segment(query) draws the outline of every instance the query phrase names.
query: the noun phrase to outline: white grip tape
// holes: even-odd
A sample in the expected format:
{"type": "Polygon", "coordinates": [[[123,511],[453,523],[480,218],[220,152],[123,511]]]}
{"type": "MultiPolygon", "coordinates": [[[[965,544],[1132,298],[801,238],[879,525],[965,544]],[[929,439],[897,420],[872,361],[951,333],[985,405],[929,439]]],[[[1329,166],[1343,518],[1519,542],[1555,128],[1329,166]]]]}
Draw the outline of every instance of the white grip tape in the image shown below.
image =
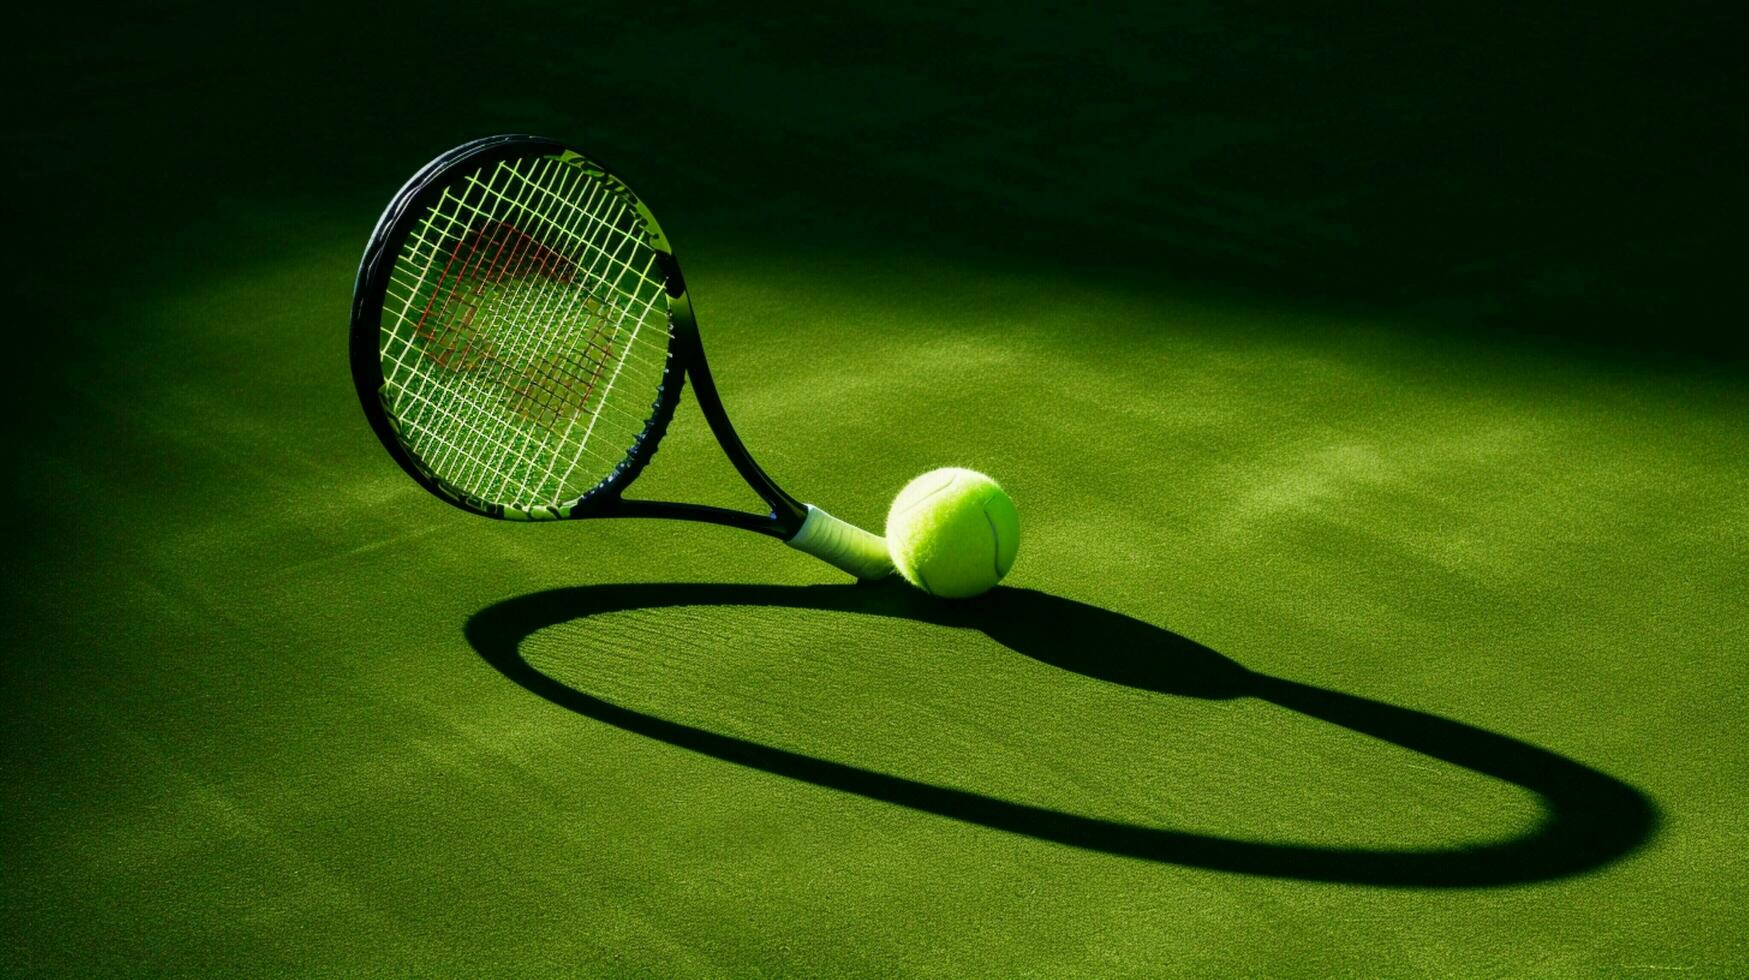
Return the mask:
{"type": "Polygon", "coordinates": [[[893,569],[885,539],[839,519],[809,503],[805,521],[795,535],[786,542],[789,546],[818,558],[860,579],[867,580],[879,579],[892,573],[893,569]]]}

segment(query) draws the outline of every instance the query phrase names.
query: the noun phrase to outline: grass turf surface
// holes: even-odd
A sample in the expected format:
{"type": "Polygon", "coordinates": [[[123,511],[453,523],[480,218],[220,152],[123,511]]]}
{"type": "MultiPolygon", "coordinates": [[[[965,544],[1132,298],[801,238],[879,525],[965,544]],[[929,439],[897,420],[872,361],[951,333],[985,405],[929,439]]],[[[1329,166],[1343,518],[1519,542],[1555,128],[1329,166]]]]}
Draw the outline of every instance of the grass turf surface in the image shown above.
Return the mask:
{"type": "MultiPolygon", "coordinates": [[[[1536,79],[1597,61],[1592,83],[1681,44],[1622,23],[1580,34],[1581,62],[1536,61],[1548,25],[1408,45],[1388,27],[1300,34],[1200,13],[1150,27],[1183,76],[1123,54],[1126,22],[928,24],[895,10],[853,21],[734,27],[691,14],[668,26],[700,56],[653,80],[635,44],[581,66],[562,36],[642,37],[635,17],[486,31],[478,42],[506,77],[436,107],[411,97],[439,78],[402,48],[368,64],[391,20],[337,38],[317,13],[248,24],[196,10],[89,36],[79,84],[27,121],[26,177],[80,186],[114,221],[95,230],[27,201],[48,265],[28,288],[20,348],[43,356],[7,395],[32,411],[11,476],[31,494],[9,518],[4,804],[6,971],[361,969],[682,974],[1626,973],[1663,967],[1724,976],[1744,967],[1745,607],[1749,397],[1706,330],[1709,225],[1660,217],[1708,195],[1707,158],[1652,185],[1633,179],[1686,156],[1690,117],[1555,88],[1567,129],[1504,104],[1516,73],[1484,70],[1440,102],[1459,65],[1513,63],[1536,79]],[[767,470],[798,494],[871,526],[910,475],[946,463],[991,471],[1020,504],[1024,540],[1009,592],[952,614],[893,593],[851,591],[827,568],[753,534],[638,521],[528,527],[474,520],[423,495],[384,457],[357,413],[342,342],[356,253],[381,201],[425,155],[483,131],[533,128],[584,143],[624,169],[676,239],[729,412],[767,470]],[[1500,171],[1458,154],[1435,133],[1475,103],[1521,155],[1500,171]],[[1633,799],[1572,779],[1538,749],[1604,773],[1649,799],[1656,823],[1636,824],[1633,799]],[[1313,94],[1205,93],[1261,62],[1313,94]],[[200,129],[174,142],[162,130],[271,111],[282,140],[200,129]],[[1656,244],[1596,245],[1600,193],[1610,220],[1657,227],[1656,244]],[[1538,836],[1545,810],[1527,784],[1599,812],[1538,836]],[[1571,171],[1657,122],[1658,148],[1571,171]],[[684,109],[693,155],[646,130],[684,109]],[[1039,77],[1070,85],[1075,107],[1038,112],[1039,77]],[[288,83],[319,52],[333,54],[331,79],[288,83]],[[1291,100],[1344,109],[1304,131],[1291,100]],[[1305,858],[1319,847],[1353,854],[1350,874],[1305,858]],[[1123,826],[1177,832],[1122,852],[1123,826]],[[555,87],[567,79],[605,87],[594,106],[555,87]],[[241,42],[270,35],[288,54],[256,60],[241,42]],[[1099,660],[1111,640],[1142,642],[1149,655],[1099,660]],[[1524,839],[1516,883],[1489,882],[1524,839]],[[1436,170],[1446,191],[1405,189],[1436,170]],[[1389,868],[1432,867],[1406,887],[1389,868]],[[1266,161],[1299,148],[1292,174],[1266,161]]],[[[688,404],[638,489],[681,499],[751,506],[688,404]]],[[[465,17],[424,20],[404,43],[443,40],[465,17]]],[[[34,67],[66,69],[75,47],[46,45],[34,67]]]]}

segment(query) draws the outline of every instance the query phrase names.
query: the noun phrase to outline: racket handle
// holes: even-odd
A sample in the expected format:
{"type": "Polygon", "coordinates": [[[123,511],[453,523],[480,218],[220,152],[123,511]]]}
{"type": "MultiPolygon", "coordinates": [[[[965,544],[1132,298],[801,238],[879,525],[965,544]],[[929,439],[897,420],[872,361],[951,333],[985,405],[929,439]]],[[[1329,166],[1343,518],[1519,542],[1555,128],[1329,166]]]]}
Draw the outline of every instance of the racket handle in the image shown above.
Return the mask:
{"type": "Polygon", "coordinates": [[[878,579],[893,573],[893,568],[885,539],[835,517],[808,503],[806,518],[797,533],[786,542],[789,546],[818,558],[862,580],[878,579]]]}

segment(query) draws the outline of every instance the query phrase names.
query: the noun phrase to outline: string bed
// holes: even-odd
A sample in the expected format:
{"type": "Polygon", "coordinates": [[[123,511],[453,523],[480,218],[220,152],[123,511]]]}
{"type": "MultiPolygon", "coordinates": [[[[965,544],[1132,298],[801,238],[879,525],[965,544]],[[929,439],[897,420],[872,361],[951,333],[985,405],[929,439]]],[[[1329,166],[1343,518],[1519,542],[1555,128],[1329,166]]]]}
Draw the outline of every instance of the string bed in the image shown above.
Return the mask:
{"type": "Polygon", "coordinates": [[[384,302],[381,341],[386,406],[407,447],[437,478],[472,497],[517,508],[559,505],[575,499],[620,466],[647,423],[668,356],[669,314],[664,282],[636,207],[577,159],[553,156],[503,161],[450,182],[410,232],[393,269],[384,302]]]}

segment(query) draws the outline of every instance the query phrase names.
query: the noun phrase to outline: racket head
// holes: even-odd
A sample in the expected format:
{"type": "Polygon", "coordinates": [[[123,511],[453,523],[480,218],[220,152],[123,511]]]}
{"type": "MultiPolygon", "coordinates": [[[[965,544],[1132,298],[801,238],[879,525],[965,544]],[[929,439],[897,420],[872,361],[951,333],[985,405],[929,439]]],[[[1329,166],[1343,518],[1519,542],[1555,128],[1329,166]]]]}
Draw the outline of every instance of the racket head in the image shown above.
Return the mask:
{"type": "Polygon", "coordinates": [[[678,403],[695,328],[682,277],[665,235],[647,207],[603,166],[564,144],[534,136],[506,135],[479,139],[444,153],[420,170],[390,201],[367,244],[356,282],[350,337],[351,367],[361,406],[385,449],[415,481],[446,502],[473,513],[501,519],[552,520],[603,515],[652,457],[678,403]]]}

